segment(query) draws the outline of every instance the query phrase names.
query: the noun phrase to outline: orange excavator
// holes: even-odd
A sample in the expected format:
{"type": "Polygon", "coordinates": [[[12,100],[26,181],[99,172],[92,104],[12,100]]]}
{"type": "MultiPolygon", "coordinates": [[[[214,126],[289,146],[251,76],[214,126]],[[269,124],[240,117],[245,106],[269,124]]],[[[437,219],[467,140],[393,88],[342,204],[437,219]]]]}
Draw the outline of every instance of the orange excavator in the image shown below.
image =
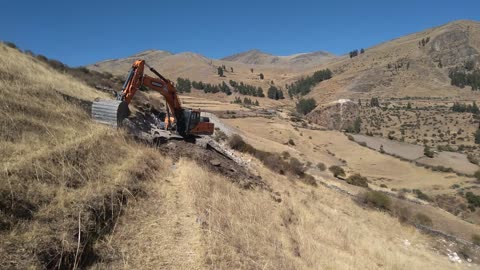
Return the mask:
{"type": "Polygon", "coordinates": [[[130,112],[128,106],[132,100],[136,92],[142,87],[146,87],[156,91],[162,95],[165,99],[167,104],[167,114],[165,118],[165,122],[164,129],[174,132],[183,137],[190,137],[200,135],[212,135],[214,131],[214,124],[209,122],[208,117],[202,117],[199,110],[188,109],[182,107],[175,87],[172,82],[164,77],[152,67],[148,66],[144,60],[136,60],[132,66],[129,72],[121,93],[117,94],[117,100],[103,100],[95,101],[92,105],[92,115],[93,119],[101,123],[108,124],[114,126],[121,126],[124,119],[128,117],[130,112]],[[154,74],[159,77],[157,78],[144,74],[145,65],[154,74]]]}

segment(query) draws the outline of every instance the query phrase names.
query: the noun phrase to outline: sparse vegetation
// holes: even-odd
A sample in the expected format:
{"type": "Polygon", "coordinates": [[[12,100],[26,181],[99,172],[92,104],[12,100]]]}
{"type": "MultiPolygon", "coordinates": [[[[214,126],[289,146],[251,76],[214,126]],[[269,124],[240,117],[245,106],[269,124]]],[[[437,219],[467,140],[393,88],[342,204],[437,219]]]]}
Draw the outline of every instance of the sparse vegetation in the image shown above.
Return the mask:
{"type": "Polygon", "coordinates": [[[430,197],[426,194],[422,192],[422,191],[418,189],[414,189],[413,192],[417,197],[418,198],[425,201],[431,201],[430,197]]]}
{"type": "Polygon", "coordinates": [[[299,96],[303,96],[309,93],[314,86],[323,81],[326,80],[330,79],[332,77],[332,73],[329,69],[325,69],[325,70],[316,71],[312,76],[308,76],[303,78],[287,86],[289,96],[291,97],[301,95],[299,96]]]}
{"type": "Polygon", "coordinates": [[[363,203],[380,209],[387,210],[391,210],[392,206],[392,203],[390,198],[385,194],[379,191],[367,191],[361,195],[360,199],[363,203]]]}
{"type": "Polygon", "coordinates": [[[177,83],[176,87],[179,92],[181,93],[185,92],[186,93],[190,93],[191,91],[192,86],[190,80],[188,79],[184,79],[179,77],[178,79],[177,77],[177,83]]]}
{"type": "Polygon", "coordinates": [[[475,100],[472,104],[468,104],[468,105],[463,103],[455,102],[452,107],[452,111],[457,112],[467,112],[475,114],[479,114],[480,112],[479,108],[476,103],[475,100]]]}
{"type": "Polygon", "coordinates": [[[433,223],[431,219],[428,215],[422,213],[418,213],[415,216],[415,220],[413,221],[417,224],[425,226],[430,227],[434,224],[433,223]]]}
{"type": "Polygon", "coordinates": [[[303,99],[303,98],[299,100],[300,101],[296,104],[296,108],[297,112],[302,114],[305,115],[312,111],[317,106],[316,102],[313,98],[303,99]]]}
{"type": "Polygon", "coordinates": [[[424,155],[430,158],[433,158],[434,157],[434,153],[429,146],[426,145],[424,148],[424,155]]]}
{"type": "Polygon", "coordinates": [[[380,107],[379,99],[375,97],[373,97],[372,99],[371,97],[370,103],[370,107],[380,107]]]}
{"type": "Polygon", "coordinates": [[[344,177],[345,175],[345,171],[340,166],[334,165],[330,167],[329,166],[330,173],[331,171],[334,176],[335,177],[344,177]]]}
{"type": "Polygon", "coordinates": [[[473,90],[479,90],[480,88],[480,70],[478,69],[475,70],[471,72],[467,71],[467,72],[459,69],[455,69],[451,71],[450,72],[449,76],[451,80],[451,85],[457,86],[461,88],[463,88],[466,86],[471,86],[472,91],[473,90]]]}
{"type": "Polygon", "coordinates": [[[347,183],[353,185],[363,187],[368,187],[368,182],[367,178],[362,176],[359,174],[355,174],[350,176],[346,179],[346,181],[347,183]]]}
{"type": "Polygon", "coordinates": [[[317,184],[313,177],[305,173],[305,169],[304,164],[297,159],[292,157],[288,160],[289,155],[284,152],[281,154],[268,152],[259,150],[244,141],[240,135],[234,134],[229,139],[228,143],[231,148],[238,151],[250,154],[255,157],[259,159],[265,166],[271,170],[280,174],[284,174],[289,173],[293,175],[297,176],[304,182],[316,186],[317,184]]]}
{"type": "Polygon", "coordinates": [[[317,163],[316,167],[321,171],[325,171],[326,169],[326,165],[324,163],[318,162],[320,163],[317,163]]]}
{"type": "Polygon", "coordinates": [[[480,181],[480,170],[479,170],[474,173],[474,177],[479,181],[480,181]]]}
{"type": "Polygon", "coordinates": [[[480,235],[478,234],[473,234],[472,237],[472,243],[478,246],[480,246],[480,235]]]}
{"type": "Polygon", "coordinates": [[[191,84],[195,89],[202,90],[206,93],[215,93],[222,92],[228,95],[231,95],[232,93],[230,89],[226,83],[224,82],[220,83],[222,84],[214,85],[209,83],[205,83],[201,81],[197,82],[196,81],[192,81],[191,84]]]}
{"type": "Polygon", "coordinates": [[[239,83],[233,80],[230,80],[229,83],[234,89],[234,91],[239,93],[243,95],[246,95],[258,97],[265,97],[263,90],[261,87],[256,87],[251,85],[245,84],[242,82],[239,83]]]}
{"type": "Polygon", "coordinates": [[[283,91],[282,90],[277,88],[276,86],[272,85],[271,85],[268,90],[267,94],[268,98],[277,100],[282,99],[284,99],[283,91]]]}
{"type": "Polygon", "coordinates": [[[472,192],[468,191],[470,192],[466,192],[465,196],[470,207],[471,206],[472,208],[479,207],[480,207],[480,195],[477,195],[472,192]]]}

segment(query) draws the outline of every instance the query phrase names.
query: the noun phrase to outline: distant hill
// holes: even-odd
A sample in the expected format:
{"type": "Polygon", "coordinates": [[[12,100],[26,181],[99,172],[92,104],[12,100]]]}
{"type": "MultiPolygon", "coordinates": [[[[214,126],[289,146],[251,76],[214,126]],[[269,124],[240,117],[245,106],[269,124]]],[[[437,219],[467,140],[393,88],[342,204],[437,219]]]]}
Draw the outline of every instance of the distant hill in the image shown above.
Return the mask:
{"type": "MultiPolygon", "coordinates": [[[[476,68],[480,68],[480,23],[475,21],[460,20],[395,39],[366,49],[364,53],[352,58],[347,55],[321,66],[330,68],[334,74],[332,79],[318,85],[309,95],[321,103],[332,101],[341,98],[368,98],[372,96],[385,97],[429,97],[433,96],[444,97],[459,97],[467,99],[477,99],[480,91],[471,91],[469,87],[461,89],[450,84],[449,71],[454,68],[464,68],[467,61],[475,63],[476,68]]],[[[294,80],[304,75],[313,73],[319,67],[314,67],[296,76],[294,80]]]]}
{"type": "Polygon", "coordinates": [[[239,62],[245,64],[256,65],[282,65],[286,66],[309,65],[319,65],[333,60],[337,57],[329,52],[320,51],[309,53],[302,53],[286,56],[276,56],[263,52],[259,50],[251,50],[244,52],[235,54],[221,59],[227,61],[239,62]]]}
{"type": "MultiPolygon", "coordinates": [[[[480,93],[450,85],[449,70],[458,67],[463,68],[466,62],[474,61],[476,68],[480,68],[480,23],[475,21],[460,20],[388,41],[366,49],[364,53],[359,52],[358,56],[350,58],[348,54],[338,56],[322,51],[284,56],[277,56],[257,50],[251,50],[216,60],[191,52],[175,54],[164,51],[150,50],[125,58],[104,61],[88,66],[89,69],[107,72],[120,76],[127,72],[134,59],[142,58],[166,76],[174,80],[179,77],[213,83],[229,82],[229,80],[246,83],[268,89],[272,83],[286,91],[285,86],[320,69],[329,68],[333,73],[333,78],[317,85],[307,96],[315,98],[318,103],[325,103],[344,98],[351,99],[377,97],[432,97],[459,97],[469,100],[478,98],[480,93]],[[226,66],[225,77],[218,76],[217,68],[226,66]],[[264,80],[260,80],[260,73],[264,75],[264,80]]],[[[294,102],[288,98],[285,102],[294,102]]]]}

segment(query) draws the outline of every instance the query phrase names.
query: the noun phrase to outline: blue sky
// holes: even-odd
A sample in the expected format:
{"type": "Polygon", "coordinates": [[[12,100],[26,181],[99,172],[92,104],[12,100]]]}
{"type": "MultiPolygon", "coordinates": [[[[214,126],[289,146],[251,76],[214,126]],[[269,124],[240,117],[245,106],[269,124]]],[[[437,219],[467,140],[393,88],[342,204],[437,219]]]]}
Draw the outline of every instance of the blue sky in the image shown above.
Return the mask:
{"type": "Polygon", "coordinates": [[[277,55],[282,55],[321,50],[342,54],[356,48],[366,48],[394,38],[459,19],[480,20],[480,0],[434,1],[409,0],[395,1],[366,0],[360,1],[260,1],[243,0],[239,1],[180,1],[103,1],[80,0],[24,1],[18,0],[2,2],[0,12],[0,40],[11,41],[21,48],[30,50],[73,66],[90,64],[101,60],[128,56],[147,49],[161,49],[176,53],[186,51],[196,52],[212,58],[219,58],[251,49],[257,49],[277,55]]]}

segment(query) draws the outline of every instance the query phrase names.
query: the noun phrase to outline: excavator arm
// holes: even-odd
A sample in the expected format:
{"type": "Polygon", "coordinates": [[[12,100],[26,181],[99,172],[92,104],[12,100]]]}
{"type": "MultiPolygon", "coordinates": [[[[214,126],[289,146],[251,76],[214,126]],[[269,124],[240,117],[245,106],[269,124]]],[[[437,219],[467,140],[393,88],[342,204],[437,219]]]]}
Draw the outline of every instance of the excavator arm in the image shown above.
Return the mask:
{"type": "MultiPolygon", "coordinates": [[[[136,60],[132,66],[129,72],[120,95],[117,95],[117,102],[101,101],[93,104],[92,109],[92,115],[94,119],[98,116],[104,116],[104,111],[108,115],[108,120],[116,120],[114,125],[120,124],[125,116],[125,106],[128,111],[128,105],[132,100],[136,92],[140,87],[144,86],[156,91],[162,95],[165,99],[168,107],[175,117],[177,131],[181,136],[192,135],[213,135],[214,125],[204,118],[200,117],[200,111],[187,109],[183,109],[175,87],[172,82],[164,77],[152,67],[148,66],[144,60],[136,60]],[[153,74],[159,77],[155,78],[143,73],[146,65],[153,74]],[[113,118],[116,113],[116,119],[113,118]]],[[[171,127],[170,123],[171,119],[167,114],[166,123],[167,128],[171,127]]],[[[96,119],[97,121],[104,122],[104,119],[96,119]]]]}

